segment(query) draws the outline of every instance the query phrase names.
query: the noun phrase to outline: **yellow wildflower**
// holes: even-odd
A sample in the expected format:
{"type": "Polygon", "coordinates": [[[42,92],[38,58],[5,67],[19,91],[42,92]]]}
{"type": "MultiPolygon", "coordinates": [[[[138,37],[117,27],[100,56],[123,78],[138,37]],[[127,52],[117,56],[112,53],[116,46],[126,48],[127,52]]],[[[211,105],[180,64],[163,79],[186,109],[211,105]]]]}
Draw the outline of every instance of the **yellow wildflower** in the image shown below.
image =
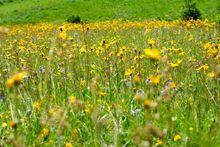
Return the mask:
{"type": "Polygon", "coordinates": [[[14,79],[15,84],[16,83],[20,83],[21,81],[27,74],[26,72],[21,72],[16,74],[11,78],[14,79]]]}
{"type": "Polygon", "coordinates": [[[176,84],[173,82],[171,82],[169,86],[171,87],[169,88],[176,88],[176,84]]]}
{"type": "Polygon", "coordinates": [[[179,141],[181,138],[181,136],[177,134],[174,136],[174,141],[179,141]]]}
{"type": "Polygon", "coordinates": [[[204,43],[204,47],[203,45],[204,49],[206,49],[206,50],[211,48],[212,46],[212,44],[210,43],[206,43],[205,45],[204,43]]]}
{"type": "Polygon", "coordinates": [[[146,28],[146,32],[149,33],[153,30],[152,29],[146,28]]]}
{"type": "Polygon", "coordinates": [[[11,128],[16,128],[17,124],[16,122],[12,121],[11,122],[10,120],[9,125],[11,128]]]}
{"type": "Polygon", "coordinates": [[[206,63],[205,65],[203,65],[196,69],[198,71],[202,70],[202,68],[205,72],[209,67],[206,63]]]}
{"type": "Polygon", "coordinates": [[[69,102],[72,104],[74,104],[76,100],[76,97],[72,95],[72,96],[69,97],[69,102]]]}
{"type": "Polygon", "coordinates": [[[194,37],[192,36],[194,35],[190,34],[188,40],[188,41],[192,41],[194,37]]]}
{"type": "Polygon", "coordinates": [[[103,97],[107,94],[105,92],[101,91],[98,92],[98,93],[100,97],[103,97]]]}
{"type": "Polygon", "coordinates": [[[12,88],[14,85],[14,80],[10,78],[10,80],[9,78],[6,82],[6,87],[8,88],[12,88]]]}
{"type": "Polygon", "coordinates": [[[183,51],[179,53],[179,56],[184,56],[185,54],[185,52],[183,51]]]}
{"type": "Polygon", "coordinates": [[[149,58],[155,60],[159,60],[161,58],[160,51],[159,50],[154,48],[155,49],[145,49],[144,52],[147,58],[149,58]]]}
{"type": "Polygon", "coordinates": [[[144,103],[145,108],[149,109],[150,108],[155,108],[157,105],[157,103],[152,101],[151,99],[146,99],[145,98],[144,103]]]}
{"type": "Polygon", "coordinates": [[[70,143],[66,143],[65,146],[66,147],[72,147],[74,146],[70,143]]]}
{"type": "Polygon", "coordinates": [[[152,101],[150,99],[146,99],[144,102],[144,106],[147,108],[150,108],[152,104],[152,101]]]}
{"type": "Polygon", "coordinates": [[[136,75],[133,77],[133,81],[136,83],[140,83],[141,81],[140,76],[138,75],[136,75]]]}
{"type": "Polygon", "coordinates": [[[125,76],[131,76],[132,72],[132,70],[130,68],[125,71],[125,76]]]}
{"type": "Polygon", "coordinates": [[[219,52],[218,49],[214,48],[209,49],[207,50],[207,54],[209,57],[213,57],[217,56],[218,52],[219,52]]]}
{"type": "Polygon", "coordinates": [[[209,72],[207,76],[211,78],[214,78],[216,76],[215,72],[210,72],[210,74],[209,72]]]}
{"type": "Polygon", "coordinates": [[[53,108],[52,107],[49,111],[50,116],[51,115],[55,115],[55,109],[53,108]]]}
{"type": "Polygon", "coordinates": [[[67,39],[67,35],[66,31],[63,31],[58,34],[58,38],[62,39],[63,40],[67,39]]]}
{"type": "Polygon", "coordinates": [[[15,84],[19,84],[22,80],[27,74],[27,72],[22,72],[18,73],[9,78],[6,82],[6,87],[8,88],[12,88],[15,84]]]}
{"type": "Polygon", "coordinates": [[[163,143],[164,142],[160,139],[157,139],[156,147],[157,146],[161,146],[163,143]]]}
{"type": "Polygon", "coordinates": [[[49,134],[49,129],[45,128],[43,128],[40,134],[41,137],[44,138],[48,136],[49,134]]]}
{"type": "Polygon", "coordinates": [[[155,44],[155,41],[152,39],[148,39],[148,44],[151,46],[155,44]]]}
{"type": "Polygon", "coordinates": [[[191,127],[188,129],[191,131],[193,131],[193,128],[191,127]]]}
{"type": "Polygon", "coordinates": [[[143,94],[136,94],[134,97],[135,100],[139,101],[143,98],[143,94]]]}
{"type": "Polygon", "coordinates": [[[161,78],[161,76],[159,75],[155,76],[151,75],[149,78],[151,83],[152,82],[154,84],[158,84],[160,82],[161,78]]]}
{"type": "Polygon", "coordinates": [[[175,63],[170,63],[168,64],[172,67],[178,67],[182,62],[182,60],[179,60],[175,63]]]}
{"type": "Polygon", "coordinates": [[[5,123],[2,123],[2,128],[3,128],[7,127],[7,123],[3,122],[5,123]]]}
{"type": "Polygon", "coordinates": [[[90,108],[86,108],[88,109],[85,109],[85,113],[90,114],[88,113],[92,113],[91,112],[90,108]]]}
{"type": "Polygon", "coordinates": [[[35,101],[33,105],[33,107],[37,110],[39,110],[40,107],[40,103],[37,101],[35,101]]]}

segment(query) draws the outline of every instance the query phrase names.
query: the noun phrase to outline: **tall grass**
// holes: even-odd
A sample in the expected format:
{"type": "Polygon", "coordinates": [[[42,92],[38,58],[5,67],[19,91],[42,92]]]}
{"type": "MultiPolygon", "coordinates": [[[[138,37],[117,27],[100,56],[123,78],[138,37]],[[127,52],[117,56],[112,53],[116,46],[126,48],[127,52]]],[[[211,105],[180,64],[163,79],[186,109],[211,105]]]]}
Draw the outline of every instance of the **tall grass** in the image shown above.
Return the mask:
{"type": "Polygon", "coordinates": [[[31,25],[31,24],[11,26],[7,28],[1,27],[0,56],[0,129],[1,135],[0,142],[2,146],[10,145],[75,146],[103,146],[107,145],[118,146],[136,146],[141,145],[146,146],[150,145],[157,146],[216,146],[220,145],[219,122],[219,49],[218,25],[208,21],[174,21],[170,22],[162,21],[130,22],[111,21],[107,22],[98,22],[87,24],[63,24],[62,26],[46,23],[31,25]]]}

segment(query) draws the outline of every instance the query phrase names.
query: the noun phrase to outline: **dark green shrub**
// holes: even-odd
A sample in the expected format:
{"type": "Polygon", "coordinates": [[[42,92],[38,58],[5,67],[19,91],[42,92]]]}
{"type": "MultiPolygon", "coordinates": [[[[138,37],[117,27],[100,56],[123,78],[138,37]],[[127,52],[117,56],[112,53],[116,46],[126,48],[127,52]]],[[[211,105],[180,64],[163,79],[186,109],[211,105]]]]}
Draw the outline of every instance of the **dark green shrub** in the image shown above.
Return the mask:
{"type": "Polygon", "coordinates": [[[81,23],[81,19],[80,16],[76,15],[78,16],[72,15],[74,16],[70,16],[67,20],[67,22],[72,23],[81,23]]]}
{"type": "Polygon", "coordinates": [[[196,3],[191,0],[185,0],[185,6],[186,8],[184,12],[183,13],[183,18],[184,20],[188,20],[192,19],[194,20],[201,19],[201,14],[199,10],[196,6],[196,3]]]}
{"type": "Polygon", "coordinates": [[[0,5],[3,5],[5,3],[17,1],[19,0],[0,0],[0,5]]]}

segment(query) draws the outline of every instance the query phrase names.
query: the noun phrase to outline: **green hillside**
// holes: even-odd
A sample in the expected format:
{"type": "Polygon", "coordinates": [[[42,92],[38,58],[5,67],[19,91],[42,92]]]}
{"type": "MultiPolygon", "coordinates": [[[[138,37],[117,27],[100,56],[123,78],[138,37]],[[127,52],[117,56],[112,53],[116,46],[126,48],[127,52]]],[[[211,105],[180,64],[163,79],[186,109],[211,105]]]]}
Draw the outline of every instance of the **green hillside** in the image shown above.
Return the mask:
{"type": "MultiPolygon", "coordinates": [[[[157,19],[171,20],[180,18],[183,8],[184,4],[184,0],[120,0],[15,0],[12,2],[7,2],[2,0],[3,4],[0,5],[0,24],[28,23],[29,22],[62,22],[66,20],[69,16],[74,15],[78,15],[84,20],[92,21],[103,20],[115,19],[119,18],[133,20],[139,20],[156,18],[157,19]]],[[[200,10],[202,14],[203,18],[207,18],[215,21],[219,21],[220,17],[219,13],[220,5],[216,0],[197,0],[197,5],[200,10]]]]}

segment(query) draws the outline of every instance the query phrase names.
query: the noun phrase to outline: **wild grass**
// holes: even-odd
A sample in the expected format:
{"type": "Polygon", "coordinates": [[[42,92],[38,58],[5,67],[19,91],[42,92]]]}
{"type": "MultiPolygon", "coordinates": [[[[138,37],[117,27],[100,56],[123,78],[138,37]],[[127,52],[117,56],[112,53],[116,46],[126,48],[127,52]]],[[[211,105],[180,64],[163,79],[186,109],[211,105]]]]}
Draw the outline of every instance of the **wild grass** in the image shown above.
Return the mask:
{"type": "Polygon", "coordinates": [[[216,146],[220,145],[219,116],[220,92],[219,79],[219,52],[220,48],[218,24],[207,21],[190,21],[186,22],[178,21],[153,21],[135,22],[109,21],[107,22],[97,22],[86,24],[65,24],[61,26],[49,23],[18,25],[5,28],[1,26],[0,57],[0,131],[1,135],[0,140],[1,146],[15,145],[40,146],[139,146],[216,146]]]}

